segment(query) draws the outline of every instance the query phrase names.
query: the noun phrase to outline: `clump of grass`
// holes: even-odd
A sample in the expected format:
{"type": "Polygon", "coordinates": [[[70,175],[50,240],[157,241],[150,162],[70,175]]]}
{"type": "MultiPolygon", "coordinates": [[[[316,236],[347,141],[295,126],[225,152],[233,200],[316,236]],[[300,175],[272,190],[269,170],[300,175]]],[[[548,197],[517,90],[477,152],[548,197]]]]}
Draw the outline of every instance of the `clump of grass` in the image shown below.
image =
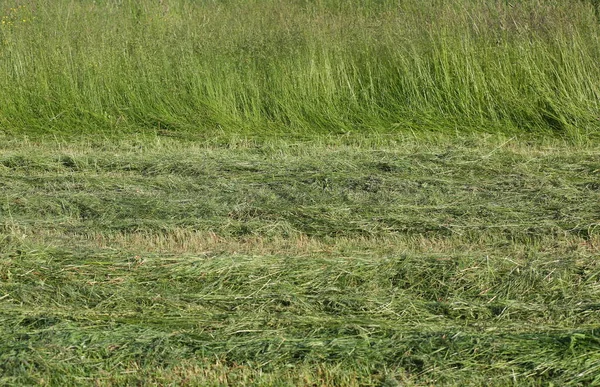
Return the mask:
{"type": "Polygon", "coordinates": [[[214,2],[161,1],[86,2],[17,0],[4,3],[0,12],[16,21],[0,28],[0,68],[7,75],[0,80],[0,126],[8,132],[50,133],[130,130],[151,130],[166,134],[179,130],[206,133],[245,133],[255,135],[325,133],[343,133],[356,130],[386,132],[428,129],[446,131],[465,130],[510,132],[537,131],[583,138],[598,133],[600,112],[599,27],[590,2],[488,1],[412,1],[296,2],[279,0],[214,2]]]}

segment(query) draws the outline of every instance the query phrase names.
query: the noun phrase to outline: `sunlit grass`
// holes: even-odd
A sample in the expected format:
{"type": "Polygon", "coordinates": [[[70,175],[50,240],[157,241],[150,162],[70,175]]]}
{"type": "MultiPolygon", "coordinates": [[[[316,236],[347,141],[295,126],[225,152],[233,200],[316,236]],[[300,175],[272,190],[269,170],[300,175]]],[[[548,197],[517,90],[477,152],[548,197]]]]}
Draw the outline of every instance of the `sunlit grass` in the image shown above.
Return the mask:
{"type": "Polygon", "coordinates": [[[444,137],[438,134],[430,138],[360,139],[316,139],[312,142],[233,140],[225,144],[185,141],[155,136],[42,141],[12,137],[0,142],[0,320],[0,384],[79,385],[183,384],[202,385],[488,385],[597,384],[600,361],[598,322],[600,231],[598,217],[600,156],[595,146],[576,146],[552,138],[532,143],[504,137],[469,136],[444,137]]]}
{"type": "Polygon", "coordinates": [[[206,2],[168,1],[89,2],[4,0],[0,12],[13,24],[1,27],[0,67],[5,75],[0,81],[0,126],[6,132],[48,133],[150,130],[167,134],[181,130],[207,136],[225,132],[252,135],[369,132],[399,132],[409,130],[512,132],[540,131],[582,140],[597,133],[600,122],[600,69],[600,28],[591,2],[533,1],[453,1],[441,3],[434,1],[254,1],[206,2]]]}
{"type": "Polygon", "coordinates": [[[597,1],[391,0],[69,1],[0,0],[0,227],[0,385],[224,385],[387,386],[458,385],[600,385],[600,211],[600,135],[600,27],[597,1]]]}

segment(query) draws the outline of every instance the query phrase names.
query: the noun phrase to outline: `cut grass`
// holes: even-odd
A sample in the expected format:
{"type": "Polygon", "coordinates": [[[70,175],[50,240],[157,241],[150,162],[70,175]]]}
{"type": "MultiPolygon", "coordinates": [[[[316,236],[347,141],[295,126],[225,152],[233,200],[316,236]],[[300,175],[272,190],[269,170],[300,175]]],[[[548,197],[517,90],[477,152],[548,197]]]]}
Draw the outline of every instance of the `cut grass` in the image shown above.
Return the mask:
{"type": "Polygon", "coordinates": [[[578,385],[600,383],[599,283],[600,227],[597,147],[575,147],[552,140],[529,145],[518,139],[470,137],[388,141],[362,139],[362,144],[347,145],[348,139],[295,143],[283,141],[237,141],[224,146],[150,137],[51,143],[12,138],[0,145],[0,182],[2,189],[0,244],[0,381],[5,384],[80,385],[180,384],[333,385],[536,385],[543,384],[578,385]]]}

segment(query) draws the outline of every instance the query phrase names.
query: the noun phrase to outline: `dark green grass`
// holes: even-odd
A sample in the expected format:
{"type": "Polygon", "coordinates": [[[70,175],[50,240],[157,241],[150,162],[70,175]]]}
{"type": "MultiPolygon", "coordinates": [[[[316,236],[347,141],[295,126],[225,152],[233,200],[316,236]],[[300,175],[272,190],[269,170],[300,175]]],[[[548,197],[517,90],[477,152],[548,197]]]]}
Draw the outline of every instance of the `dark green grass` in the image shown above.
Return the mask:
{"type": "Polygon", "coordinates": [[[129,0],[125,1],[7,0],[0,2],[0,72],[0,130],[10,133],[54,133],[153,131],[169,134],[185,132],[211,136],[222,133],[242,133],[257,136],[360,132],[394,133],[408,130],[473,131],[551,134],[580,140],[597,135],[600,122],[600,24],[594,14],[594,1],[502,1],[498,0],[314,1],[275,0],[197,1],[172,0],[158,1],[129,0]]]}
{"type": "Polygon", "coordinates": [[[599,186],[599,154],[594,146],[577,148],[553,141],[528,145],[517,139],[483,138],[368,140],[347,146],[344,139],[307,143],[230,141],[228,147],[158,138],[41,143],[7,137],[0,147],[0,220],[0,380],[2,384],[83,385],[179,384],[346,385],[587,385],[600,383],[599,186]]]}

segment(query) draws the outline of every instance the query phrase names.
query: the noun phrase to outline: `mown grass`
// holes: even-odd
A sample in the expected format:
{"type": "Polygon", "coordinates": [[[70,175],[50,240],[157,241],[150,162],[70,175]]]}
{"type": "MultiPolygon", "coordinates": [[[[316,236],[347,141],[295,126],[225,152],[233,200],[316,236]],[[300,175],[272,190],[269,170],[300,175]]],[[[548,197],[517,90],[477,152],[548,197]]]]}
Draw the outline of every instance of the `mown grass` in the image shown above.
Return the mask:
{"type": "Polygon", "coordinates": [[[318,133],[375,132],[384,133],[418,130],[552,133],[581,141],[597,134],[600,121],[600,67],[600,24],[594,13],[595,1],[433,1],[341,1],[269,0],[237,1],[97,1],[93,2],[9,0],[0,3],[0,68],[4,75],[0,80],[0,129],[9,133],[66,133],[132,131],[189,132],[208,137],[223,133],[243,133],[254,136],[280,134],[302,136],[318,133]]]}
{"type": "Polygon", "coordinates": [[[181,384],[204,385],[587,385],[600,383],[599,284],[600,220],[599,155],[596,147],[576,147],[552,139],[530,144],[510,138],[433,136],[430,140],[408,138],[347,144],[348,139],[307,142],[238,140],[221,145],[152,137],[52,143],[5,137],[0,147],[0,181],[3,193],[0,208],[0,380],[2,384],[81,385],[181,384]]]}

